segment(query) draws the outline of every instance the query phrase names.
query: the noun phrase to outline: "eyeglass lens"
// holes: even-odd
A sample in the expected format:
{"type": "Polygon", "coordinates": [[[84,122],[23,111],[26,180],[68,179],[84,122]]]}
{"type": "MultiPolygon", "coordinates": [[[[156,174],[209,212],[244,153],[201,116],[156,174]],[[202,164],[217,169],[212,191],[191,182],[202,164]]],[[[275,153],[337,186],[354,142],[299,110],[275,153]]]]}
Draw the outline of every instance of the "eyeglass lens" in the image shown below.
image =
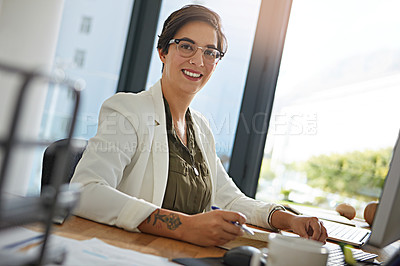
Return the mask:
{"type": "Polygon", "coordinates": [[[177,48],[182,57],[188,57],[192,56],[196,53],[198,48],[199,48],[203,50],[203,54],[204,60],[208,63],[214,64],[215,63],[220,59],[220,53],[218,50],[210,48],[205,48],[199,47],[196,45],[192,43],[185,41],[181,41],[177,44],[177,48]]]}

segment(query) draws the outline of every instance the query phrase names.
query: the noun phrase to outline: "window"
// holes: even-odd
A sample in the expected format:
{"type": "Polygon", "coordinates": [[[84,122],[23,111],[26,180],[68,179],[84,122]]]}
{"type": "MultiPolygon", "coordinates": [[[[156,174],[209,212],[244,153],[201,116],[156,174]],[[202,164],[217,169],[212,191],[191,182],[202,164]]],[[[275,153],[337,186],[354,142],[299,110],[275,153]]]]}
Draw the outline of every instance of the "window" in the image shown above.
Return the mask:
{"type": "Polygon", "coordinates": [[[283,199],[298,203],[316,205],[332,209],[339,203],[346,202],[356,207],[358,216],[362,216],[366,203],[378,199],[387,171],[391,153],[400,127],[397,116],[400,112],[399,98],[400,72],[400,36],[397,32],[400,25],[400,20],[396,12],[400,7],[397,1],[327,1],[305,0],[293,2],[275,97],[256,198],[269,201],[283,199]]]}
{"type": "Polygon", "coordinates": [[[86,53],[84,50],[76,49],[78,50],[75,50],[74,58],[74,62],[76,66],[77,67],[82,68],[84,66],[86,53]]]}
{"type": "MultiPolygon", "coordinates": [[[[249,63],[261,1],[250,1],[246,2],[246,8],[243,8],[243,1],[238,0],[204,1],[175,1],[163,1],[161,6],[160,21],[157,30],[157,34],[161,33],[163,23],[170,13],[188,4],[198,4],[203,5],[217,12],[221,17],[223,29],[228,40],[228,49],[227,53],[219,63],[213,75],[205,87],[197,95],[193,101],[191,107],[201,112],[208,119],[215,138],[217,153],[227,170],[228,168],[234,140],[239,114],[249,63]]],[[[148,88],[161,78],[161,63],[155,48],[151,61],[147,85],[148,88]]],[[[158,39],[156,37],[154,47],[156,47],[158,39]]]]}
{"type": "MultiPolygon", "coordinates": [[[[81,96],[81,103],[75,133],[76,138],[90,139],[96,132],[98,115],[102,103],[116,92],[119,76],[134,0],[124,0],[117,3],[106,0],[93,1],[89,0],[65,0],[62,18],[54,62],[54,69],[61,69],[68,78],[79,81],[84,87],[81,96]],[[90,33],[90,35],[82,35],[81,32],[90,33]]],[[[67,106],[70,102],[66,91],[55,88],[50,88],[44,109],[40,134],[41,139],[55,140],[67,137],[65,131],[71,114],[67,106]]],[[[40,164],[43,153],[43,149],[37,153],[37,166],[32,172],[28,194],[38,193],[40,186],[40,177],[41,173],[40,164]]]]}
{"type": "Polygon", "coordinates": [[[91,30],[92,19],[91,17],[83,16],[81,21],[80,32],[84,34],[89,34],[91,30]]]}
{"type": "MultiPolygon", "coordinates": [[[[84,89],[82,92],[82,99],[76,133],[76,137],[88,139],[94,135],[97,129],[97,123],[98,113],[104,100],[113,95],[116,91],[119,75],[133,4],[133,0],[128,0],[120,1],[116,5],[107,0],[95,1],[87,0],[83,1],[77,0],[67,0],[65,2],[58,43],[55,58],[55,68],[60,68],[65,72],[66,76],[72,79],[79,80],[84,84],[84,89]],[[90,25],[91,32],[90,36],[84,36],[75,30],[79,26],[81,22],[78,18],[83,18],[82,25],[84,21],[90,21],[90,25]]],[[[52,119],[57,119],[57,115],[48,113],[50,102],[56,102],[58,107],[62,104],[63,98],[59,96],[51,100],[49,96],[45,109],[45,117],[52,117],[52,119]]],[[[46,138],[59,137],[60,133],[58,128],[53,128],[47,133],[46,138]]]]}

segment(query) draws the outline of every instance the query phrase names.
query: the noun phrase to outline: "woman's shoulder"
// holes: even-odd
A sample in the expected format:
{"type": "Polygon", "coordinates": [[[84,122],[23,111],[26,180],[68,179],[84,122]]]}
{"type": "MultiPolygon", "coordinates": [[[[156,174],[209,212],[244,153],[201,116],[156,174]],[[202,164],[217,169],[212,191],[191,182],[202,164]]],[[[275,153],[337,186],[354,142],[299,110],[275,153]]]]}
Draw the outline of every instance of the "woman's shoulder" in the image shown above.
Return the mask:
{"type": "Polygon", "coordinates": [[[146,101],[146,97],[150,100],[151,96],[148,91],[143,91],[138,93],[128,92],[119,92],[108,98],[104,103],[105,104],[113,104],[120,103],[118,104],[130,103],[138,101],[138,102],[142,101],[146,101]]]}
{"type": "Polygon", "coordinates": [[[140,110],[143,111],[148,111],[153,105],[153,100],[151,95],[148,91],[144,91],[139,93],[123,92],[116,93],[105,101],[102,106],[102,109],[111,109],[120,112],[136,112],[140,110]]]}

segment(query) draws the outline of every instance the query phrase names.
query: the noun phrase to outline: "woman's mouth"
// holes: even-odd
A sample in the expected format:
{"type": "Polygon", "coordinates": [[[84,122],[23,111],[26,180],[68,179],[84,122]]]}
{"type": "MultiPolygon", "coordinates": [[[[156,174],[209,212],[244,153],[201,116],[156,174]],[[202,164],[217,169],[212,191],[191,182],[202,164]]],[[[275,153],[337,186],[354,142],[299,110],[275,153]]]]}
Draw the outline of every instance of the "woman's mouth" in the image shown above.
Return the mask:
{"type": "Polygon", "coordinates": [[[200,73],[193,72],[185,69],[182,70],[182,71],[186,78],[190,79],[191,80],[196,80],[196,81],[200,79],[203,75],[200,73]]]}

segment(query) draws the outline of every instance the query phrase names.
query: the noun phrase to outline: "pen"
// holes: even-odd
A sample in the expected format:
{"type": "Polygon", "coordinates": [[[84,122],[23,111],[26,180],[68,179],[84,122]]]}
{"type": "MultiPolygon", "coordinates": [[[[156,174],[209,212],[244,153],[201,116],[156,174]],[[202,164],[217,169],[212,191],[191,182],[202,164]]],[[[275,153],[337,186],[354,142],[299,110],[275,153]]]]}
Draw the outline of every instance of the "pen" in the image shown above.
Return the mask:
{"type": "Polygon", "coordinates": [[[7,245],[2,248],[5,249],[10,249],[18,247],[18,246],[26,244],[32,241],[40,239],[44,237],[44,235],[42,234],[40,235],[34,236],[17,242],[10,244],[7,245]]]}
{"type": "MultiPolygon", "coordinates": [[[[241,228],[242,230],[251,235],[254,235],[254,231],[252,230],[244,224],[240,224],[236,221],[231,221],[231,223],[241,228]]],[[[220,210],[220,208],[216,206],[211,206],[211,209],[214,210],[220,210]]]]}

